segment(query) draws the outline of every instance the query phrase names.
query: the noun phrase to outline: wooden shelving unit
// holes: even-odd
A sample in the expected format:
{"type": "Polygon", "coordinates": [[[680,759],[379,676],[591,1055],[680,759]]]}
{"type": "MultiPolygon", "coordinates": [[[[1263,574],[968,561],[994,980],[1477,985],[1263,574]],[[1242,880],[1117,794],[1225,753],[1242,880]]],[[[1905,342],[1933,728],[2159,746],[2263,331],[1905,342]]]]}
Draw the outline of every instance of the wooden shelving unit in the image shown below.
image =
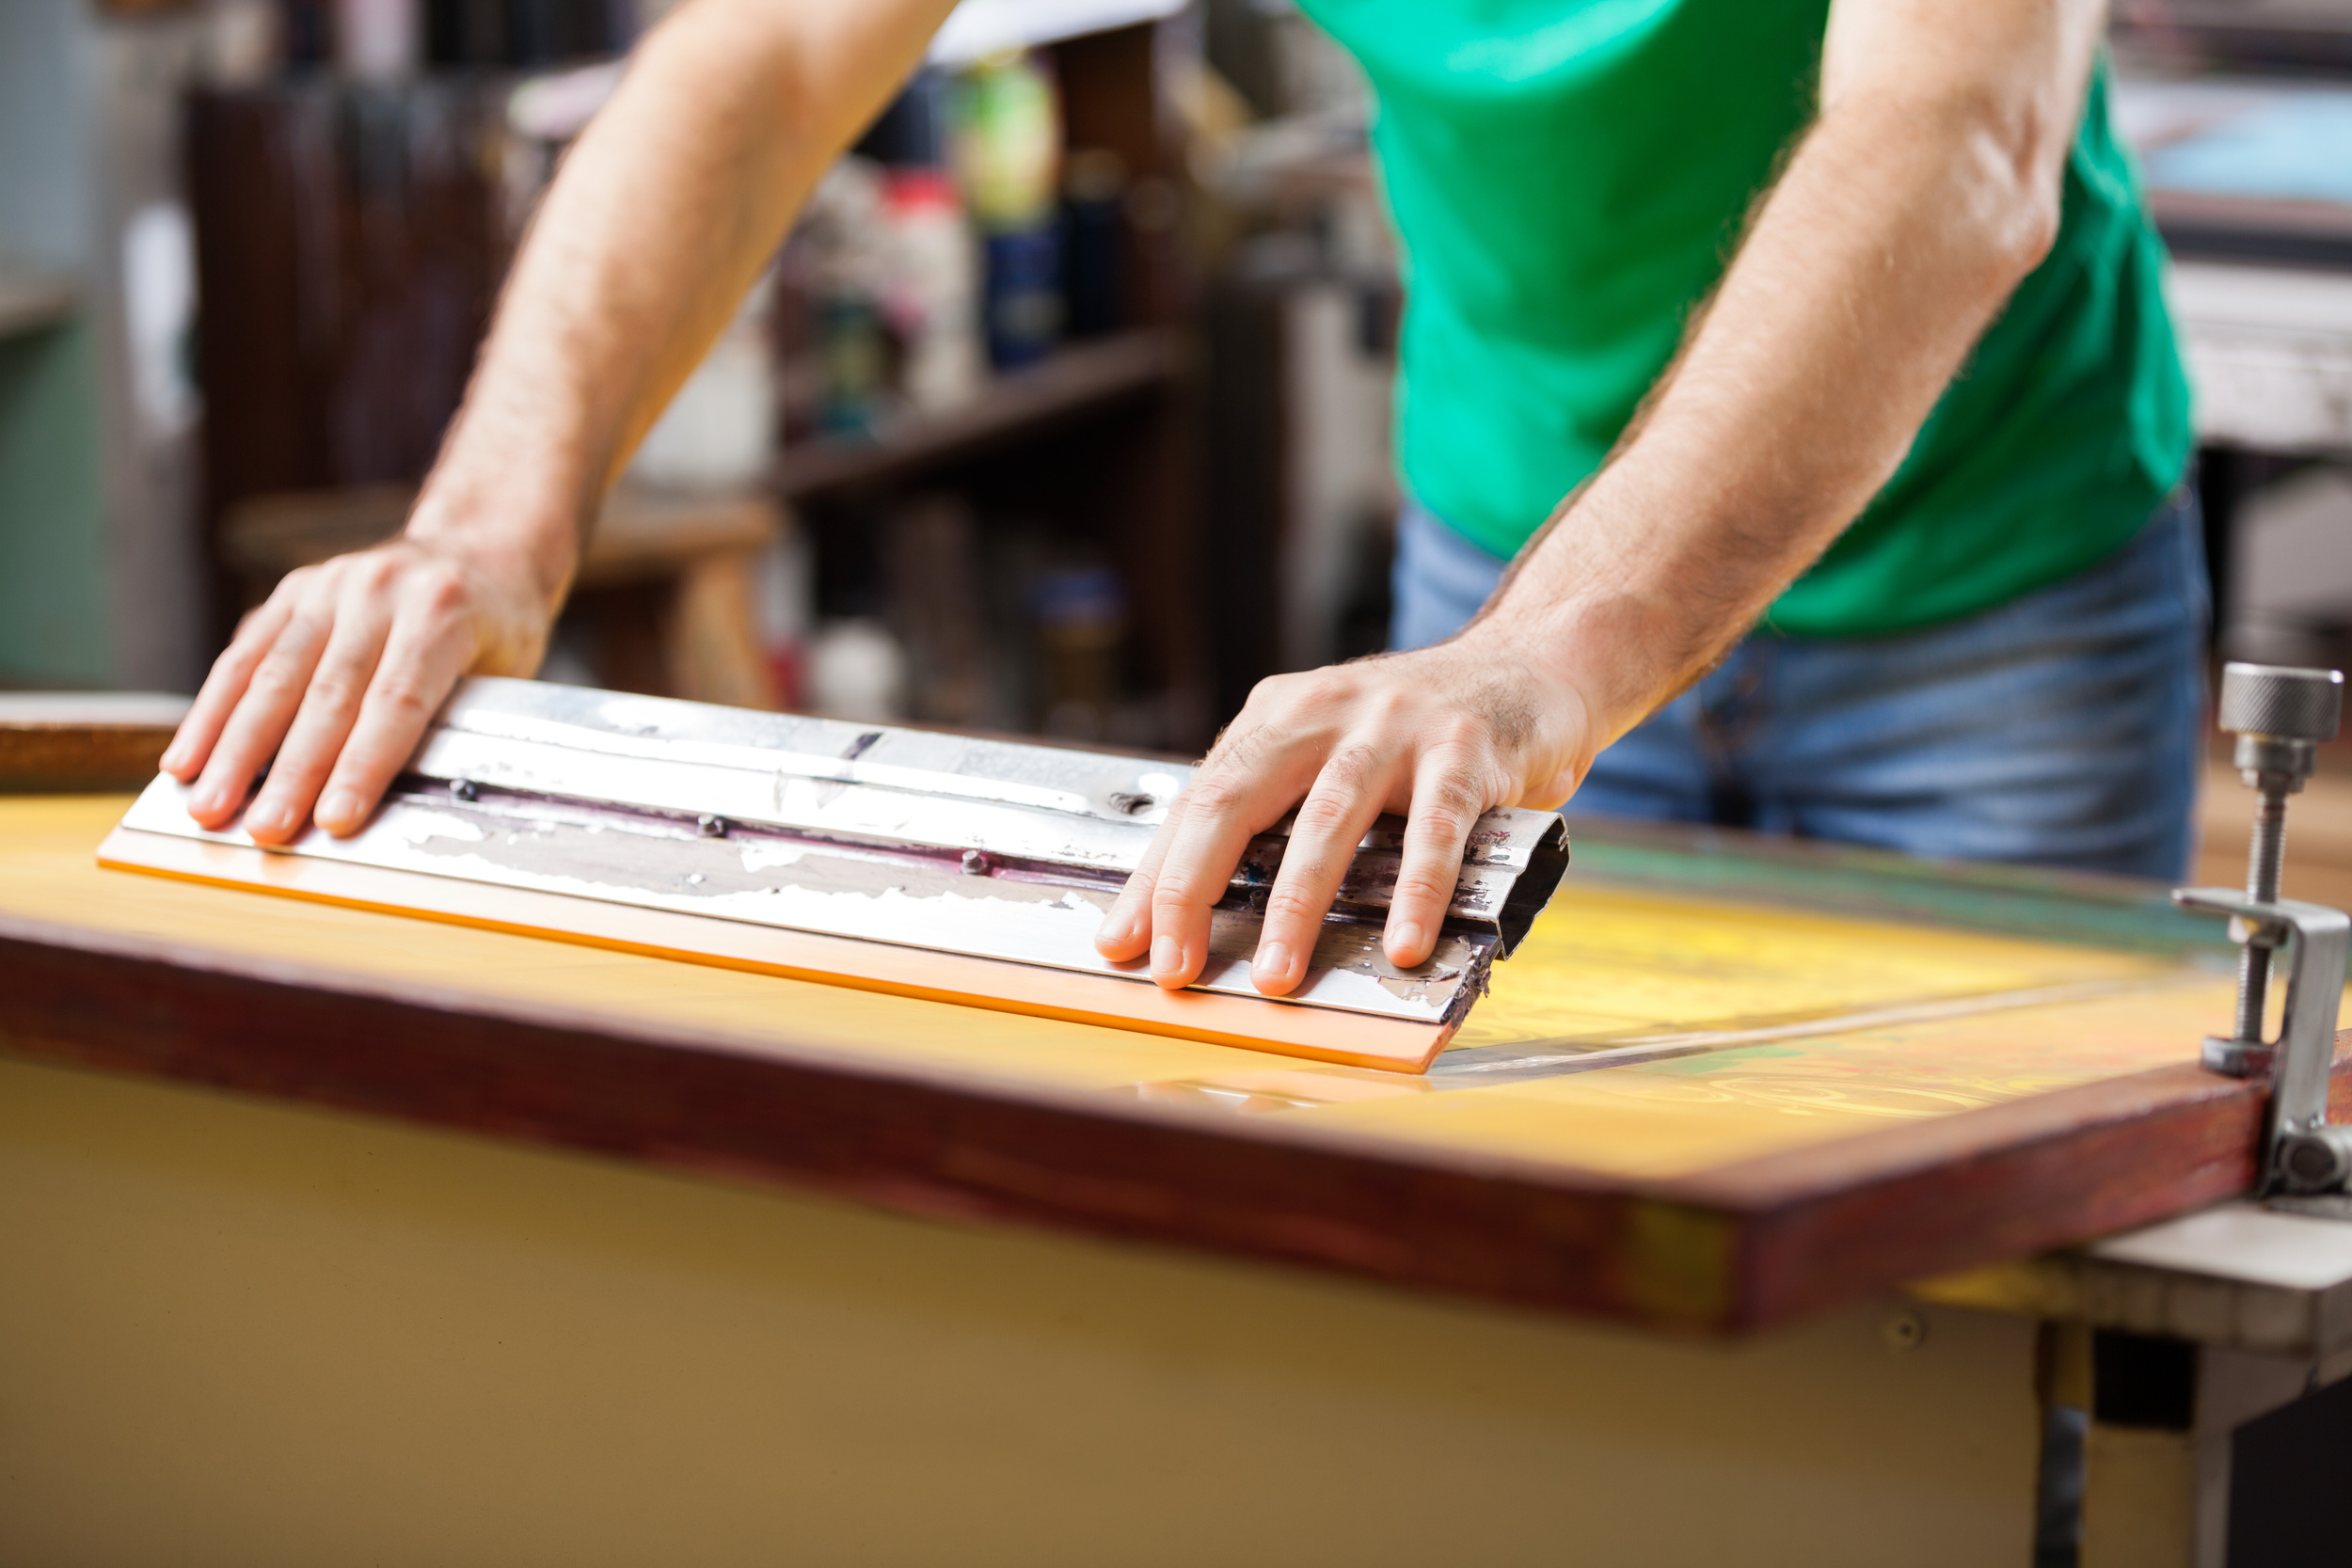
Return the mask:
{"type": "MultiPolygon", "coordinates": [[[[269,530],[230,520],[256,499],[413,485],[428,468],[462,388],[507,259],[504,206],[476,160],[449,151],[503,133],[503,87],[486,77],[435,71],[368,100],[378,129],[446,122],[463,133],[419,139],[390,198],[375,187],[346,84],[303,75],[192,99],[187,130],[200,293],[206,544],[216,574],[216,632],[224,637],[260,578],[275,580],[284,551],[247,561],[269,530]],[[331,235],[332,267],[314,256],[316,233],[331,235]]],[[[797,440],[776,457],[759,500],[789,508],[808,545],[819,616],[858,619],[888,611],[891,538],[923,506],[960,507],[980,562],[950,584],[981,605],[991,648],[1009,648],[1029,630],[1027,577],[1102,568],[1117,574],[1124,597],[1112,695],[1139,745],[1145,726],[1184,750],[1205,740],[1210,722],[1197,537],[1200,456],[1194,278],[1181,225],[1156,219],[1120,230],[1117,316],[1127,329],[1066,345],[1037,365],[991,378],[970,404],[948,413],[893,417],[868,437],[797,440]]],[[[1009,0],[959,12],[967,40],[1006,24],[1051,52],[1069,148],[1115,155],[1136,187],[1178,193],[1183,170],[1158,95],[1156,22],[1176,0],[1009,0]]],[[[1011,722],[1038,722],[1025,641],[990,688],[1011,722]]],[[[396,527],[400,509],[377,506],[367,527],[396,527]]],[[[592,662],[607,685],[632,682],[592,662]]]]}

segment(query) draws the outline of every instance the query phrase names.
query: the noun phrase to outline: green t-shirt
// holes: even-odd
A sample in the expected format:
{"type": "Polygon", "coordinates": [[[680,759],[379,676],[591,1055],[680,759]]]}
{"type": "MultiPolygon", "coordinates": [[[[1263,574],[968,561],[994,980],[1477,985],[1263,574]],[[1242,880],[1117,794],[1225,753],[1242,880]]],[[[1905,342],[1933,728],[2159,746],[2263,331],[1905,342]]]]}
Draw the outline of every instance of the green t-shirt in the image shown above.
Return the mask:
{"type": "MultiPolygon", "coordinates": [[[[1435,515],[1494,554],[1511,555],[1602,458],[1674,352],[1687,313],[1717,282],[1754,199],[1813,112],[1828,0],[1303,0],[1305,9],[1361,60],[1380,103],[1374,141],[1408,268],[1396,437],[1405,483],[1435,515]]],[[[1936,406],[1896,475],[1826,555],[1773,605],[1767,625],[1801,636],[1859,636],[1901,631],[1996,605],[2091,565],[2122,546],[2181,476],[2190,445],[2187,388],[2160,288],[2162,248],[2145,217],[2133,167],[2111,125],[2102,65],[2065,167],[2062,226],[2051,254],[2021,285],[1936,406]]]]}

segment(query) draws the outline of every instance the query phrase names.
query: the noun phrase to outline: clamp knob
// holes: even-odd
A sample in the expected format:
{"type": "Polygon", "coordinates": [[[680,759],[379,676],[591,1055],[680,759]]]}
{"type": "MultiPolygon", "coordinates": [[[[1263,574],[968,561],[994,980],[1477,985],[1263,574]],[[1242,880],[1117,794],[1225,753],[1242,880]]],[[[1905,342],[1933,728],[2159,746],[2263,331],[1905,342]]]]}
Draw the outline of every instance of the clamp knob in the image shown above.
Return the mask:
{"type": "Polygon", "coordinates": [[[2341,672],[2231,662],[2224,668],[2218,709],[2218,727],[2233,733],[2253,733],[2280,738],[2323,741],[2335,737],[2341,720],[2344,679],[2341,672]]]}
{"type": "Polygon", "coordinates": [[[2341,672],[2232,662],[2224,666],[2217,715],[2219,728],[2238,736],[2234,761],[2251,787],[2296,793],[2316,766],[2316,743],[2334,738],[2339,730],[2343,702],[2343,677],[2341,672]],[[2268,782],[2259,777],[2264,773],[2280,776],[2268,782]]]}

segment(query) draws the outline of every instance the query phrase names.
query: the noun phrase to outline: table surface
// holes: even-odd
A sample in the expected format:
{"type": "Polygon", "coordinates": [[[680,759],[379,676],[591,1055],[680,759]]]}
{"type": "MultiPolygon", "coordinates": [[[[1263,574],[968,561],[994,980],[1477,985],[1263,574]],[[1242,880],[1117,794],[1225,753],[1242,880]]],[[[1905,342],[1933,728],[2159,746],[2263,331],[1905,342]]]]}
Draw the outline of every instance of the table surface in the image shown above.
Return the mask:
{"type": "Polygon", "coordinates": [[[2197,1069],[2199,1038],[2227,1025],[2232,987],[2219,937],[2144,887],[1621,828],[1580,835],[1571,880],[1427,1078],[1298,1063],[1248,1051],[931,1003],[96,869],[90,851],[128,803],[116,796],[0,799],[0,1041],[11,1050],[764,1180],[813,1185],[917,1212],[1052,1225],[1337,1268],[1405,1284],[1673,1327],[1736,1331],[1819,1312],[1906,1280],[2083,1241],[2232,1196],[2251,1180],[2262,1090],[2197,1069]]]}

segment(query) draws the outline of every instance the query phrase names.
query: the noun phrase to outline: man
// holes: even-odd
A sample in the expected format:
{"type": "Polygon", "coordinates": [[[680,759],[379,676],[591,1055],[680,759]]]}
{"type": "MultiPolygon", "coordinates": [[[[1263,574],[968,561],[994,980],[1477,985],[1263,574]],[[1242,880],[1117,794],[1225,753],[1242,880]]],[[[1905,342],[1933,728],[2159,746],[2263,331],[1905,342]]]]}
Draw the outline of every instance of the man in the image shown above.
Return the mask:
{"type": "MultiPolygon", "coordinates": [[[[1399,440],[1407,488],[1398,607],[1407,652],[1262,683],[1172,812],[1097,942],[1172,987],[1200,973],[1213,904],[1249,836],[1296,808],[1253,973],[1270,995],[1295,987],[1353,846],[1382,810],[1410,817],[1386,951],[1407,967],[1429,953],[1470,825],[1488,807],[1584,799],[1652,815],[1715,816],[1929,850],[2170,873],[2184,858],[2200,699],[2193,522],[2164,503],[2185,460],[2185,392],[2157,289],[2159,256],[2106,120],[2094,0],[1317,0],[1308,8],[1364,60],[1382,103],[1377,151],[1410,266],[1399,440]]],[[[292,577],[237,633],[165,760],[207,824],[229,821],[273,752],[278,759],[244,820],[257,840],[355,831],[461,673],[532,672],[598,497],[775,246],[818,175],[913,67],[948,0],[691,0],[645,40],[619,93],[573,150],[520,255],[465,404],[401,540],[292,577]]]]}

